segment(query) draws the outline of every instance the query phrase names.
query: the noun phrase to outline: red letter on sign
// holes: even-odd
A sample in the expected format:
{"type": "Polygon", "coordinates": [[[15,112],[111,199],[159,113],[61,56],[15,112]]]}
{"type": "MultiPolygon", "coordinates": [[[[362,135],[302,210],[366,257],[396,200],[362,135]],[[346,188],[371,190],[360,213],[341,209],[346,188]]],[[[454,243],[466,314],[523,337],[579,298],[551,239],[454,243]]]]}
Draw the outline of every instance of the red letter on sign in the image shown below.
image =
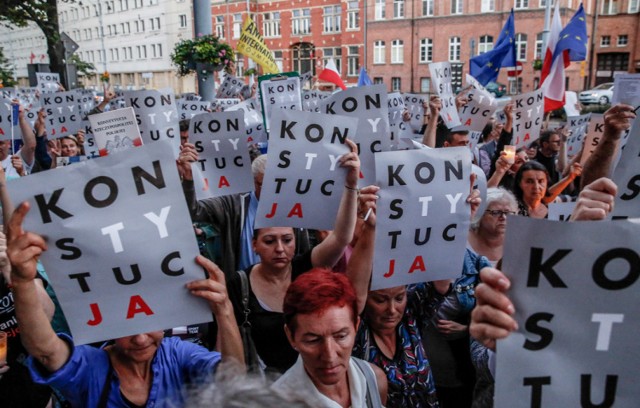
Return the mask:
{"type": "Polygon", "coordinates": [[[103,320],[101,314],[98,304],[94,303],[90,304],[90,306],[93,317],[93,319],[88,321],[87,324],[91,326],[95,326],[99,325],[102,321],[103,320]]]}
{"type": "Polygon", "coordinates": [[[408,273],[412,273],[418,270],[425,272],[426,270],[422,256],[417,256],[412,264],[408,273]]]}
{"type": "Polygon", "coordinates": [[[395,264],[395,259],[391,259],[393,260],[390,260],[389,269],[389,271],[383,275],[385,278],[389,278],[390,277],[394,274],[395,264]]]}
{"type": "Polygon", "coordinates": [[[224,186],[229,187],[230,187],[230,185],[228,181],[225,176],[221,176],[219,181],[218,188],[220,188],[224,186]]]}
{"type": "Polygon", "coordinates": [[[126,319],[129,319],[133,318],[135,314],[139,313],[143,313],[146,315],[152,315],[154,314],[147,304],[143,300],[140,295],[135,295],[131,297],[129,306],[126,319]]]}
{"type": "Polygon", "coordinates": [[[296,203],[292,208],[288,215],[286,216],[289,218],[295,215],[296,216],[300,217],[298,218],[303,218],[301,203],[296,203]]]}

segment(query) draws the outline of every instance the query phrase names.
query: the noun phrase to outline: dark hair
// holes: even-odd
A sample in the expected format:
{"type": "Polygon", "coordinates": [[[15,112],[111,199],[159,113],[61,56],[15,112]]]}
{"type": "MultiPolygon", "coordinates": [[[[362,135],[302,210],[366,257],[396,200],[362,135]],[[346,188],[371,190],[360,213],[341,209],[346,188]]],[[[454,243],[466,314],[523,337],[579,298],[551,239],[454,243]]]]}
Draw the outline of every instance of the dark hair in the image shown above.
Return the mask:
{"type": "Polygon", "coordinates": [[[546,167],[540,163],[534,160],[530,160],[522,165],[517,172],[515,176],[514,187],[514,194],[519,202],[523,202],[523,191],[520,186],[520,183],[522,179],[524,172],[529,170],[540,171],[544,172],[546,177],[547,185],[547,189],[548,191],[550,178],[546,167]]]}
{"type": "Polygon", "coordinates": [[[190,119],[184,119],[179,121],[179,131],[181,132],[189,131],[190,119]]]}
{"type": "Polygon", "coordinates": [[[353,287],[348,279],[344,274],[331,272],[330,270],[322,268],[314,268],[300,276],[290,284],[284,299],[283,309],[285,322],[292,334],[296,331],[296,315],[320,315],[332,306],[342,307],[346,306],[351,309],[354,326],[357,320],[357,298],[353,287]]]}
{"type": "Polygon", "coordinates": [[[548,143],[551,136],[556,134],[558,133],[554,130],[546,130],[542,131],[538,140],[539,147],[540,145],[541,147],[544,142],[548,143]]]}

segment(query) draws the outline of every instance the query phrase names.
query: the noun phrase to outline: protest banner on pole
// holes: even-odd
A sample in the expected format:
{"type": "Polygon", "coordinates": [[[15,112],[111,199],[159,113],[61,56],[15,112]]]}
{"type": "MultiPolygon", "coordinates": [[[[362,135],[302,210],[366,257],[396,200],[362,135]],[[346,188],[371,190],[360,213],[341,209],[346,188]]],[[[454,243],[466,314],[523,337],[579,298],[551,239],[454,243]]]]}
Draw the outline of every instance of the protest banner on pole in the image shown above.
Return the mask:
{"type": "Polygon", "coordinates": [[[618,193],[615,202],[614,210],[611,214],[613,219],[636,218],[640,217],[640,199],[638,196],[640,193],[640,162],[637,157],[640,157],[640,116],[636,116],[629,133],[628,141],[621,153],[620,159],[616,167],[612,178],[618,187],[618,193]]]}
{"type": "Polygon", "coordinates": [[[189,130],[189,141],[194,144],[198,154],[198,161],[192,164],[195,191],[198,199],[235,194],[254,190],[253,176],[251,170],[251,162],[246,142],[246,133],[244,125],[244,112],[240,110],[231,112],[207,113],[198,114],[191,119],[189,130]]]}
{"type": "Polygon", "coordinates": [[[520,328],[496,345],[495,407],[635,407],[640,399],[640,392],[637,386],[637,363],[640,359],[637,343],[640,333],[640,316],[636,312],[640,306],[639,288],[640,242],[640,225],[628,222],[559,222],[514,216],[508,218],[502,271],[512,280],[508,294],[514,303],[516,320],[520,328]]]}
{"type": "Polygon", "coordinates": [[[350,151],[345,142],[347,138],[352,139],[358,127],[358,118],[351,117],[285,110],[275,110],[273,116],[269,145],[269,153],[255,221],[255,228],[285,226],[329,230],[334,229],[335,219],[344,188],[344,180],[347,171],[339,165],[338,159],[350,151]]]}
{"type": "Polygon", "coordinates": [[[178,99],[177,101],[177,105],[179,117],[180,120],[191,119],[196,115],[202,113],[209,112],[211,108],[211,102],[209,101],[178,99]]]}
{"type": "Polygon", "coordinates": [[[358,146],[358,152],[361,163],[361,175],[358,185],[363,187],[374,183],[375,175],[374,155],[376,152],[387,151],[391,150],[391,142],[389,130],[387,93],[385,85],[380,84],[368,86],[349,88],[334,94],[321,102],[322,113],[350,116],[360,119],[356,135],[350,137],[358,146]]]}
{"type": "Polygon", "coordinates": [[[455,97],[451,83],[452,76],[451,65],[449,62],[438,62],[436,63],[429,63],[429,69],[431,74],[432,86],[436,94],[441,98],[442,107],[440,111],[440,115],[448,129],[461,125],[455,101],[455,97]]]}
{"type": "Polygon", "coordinates": [[[77,94],[74,90],[65,92],[60,92],[43,94],[41,98],[43,106],[46,112],[45,125],[47,132],[47,138],[52,139],[59,138],[77,133],[82,127],[82,119],[78,105],[77,94]]]}
{"type": "Polygon", "coordinates": [[[513,96],[514,109],[513,110],[513,134],[512,143],[516,148],[525,147],[535,140],[539,138],[543,121],[544,109],[544,100],[543,89],[513,96]]]}
{"type": "Polygon", "coordinates": [[[36,73],[37,86],[38,90],[42,93],[53,93],[58,92],[60,83],[60,78],[59,74],[55,73],[36,73]]]}
{"type": "Polygon", "coordinates": [[[170,140],[176,157],[178,156],[180,144],[179,131],[179,123],[176,103],[173,91],[169,89],[164,89],[160,91],[156,90],[126,91],[122,94],[127,107],[131,107],[135,110],[138,127],[144,144],[148,144],[160,140],[170,140]]]}
{"type": "Polygon", "coordinates": [[[579,153],[585,141],[591,115],[590,113],[582,115],[567,117],[567,121],[565,125],[569,128],[570,134],[567,140],[567,145],[566,149],[567,155],[571,157],[579,153]]]}
{"type": "Polygon", "coordinates": [[[136,115],[132,107],[115,110],[89,116],[89,121],[91,125],[92,133],[96,141],[100,156],[105,156],[131,148],[142,145],[142,140],[136,119],[136,115]]]}
{"type": "Polygon", "coordinates": [[[203,270],[193,262],[199,252],[169,140],[125,151],[119,154],[21,178],[7,186],[14,203],[29,202],[31,209],[25,220],[24,229],[47,237],[49,245],[41,257],[71,329],[75,344],[84,344],[172,327],[211,321],[211,312],[206,302],[189,294],[184,286],[187,282],[204,278],[203,270]]]}
{"type": "Polygon", "coordinates": [[[471,156],[469,149],[464,147],[441,149],[421,149],[405,151],[376,153],[375,157],[376,175],[375,184],[381,188],[378,192],[374,268],[370,290],[375,290],[413,283],[458,277],[461,273],[470,219],[470,206],[465,202],[470,190],[471,156]],[[451,262],[456,258],[460,263],[451,262]]]}

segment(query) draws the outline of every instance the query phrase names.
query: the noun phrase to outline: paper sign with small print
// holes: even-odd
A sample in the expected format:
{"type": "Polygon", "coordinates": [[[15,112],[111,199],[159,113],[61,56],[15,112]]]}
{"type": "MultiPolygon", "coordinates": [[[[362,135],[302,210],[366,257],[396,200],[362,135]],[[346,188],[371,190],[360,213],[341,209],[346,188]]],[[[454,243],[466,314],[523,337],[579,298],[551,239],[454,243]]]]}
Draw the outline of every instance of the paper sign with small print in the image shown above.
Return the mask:
{"type": "Polygon", "coordinates": [[[300,80],[299,76],[293,76],[260,81],[260,89],[262,100],[264,120],[267,132],[270,132],[270,124],[273,113],[277,110],[289,110],[302,111],[302,102],[300,80]]]}
{"type": "Polygon", "coordinates": [[[403,97],[405,108],[410,114],[410,119],[409,123],[411,131],[414,133],[416,133],[420,131],[423,125],[425,112],[423,105],[424,102],[429,100],[429,96],[427,95],[404,93],[403,97]]]}
{"type": "Polygon", "coordinates": [[[233,75],[226,74],[224,80],[218,89],[216,96],[216,98],[237,98],[239,93],[244,85],[244,81],[242,79],[238,78],[233,75]]]}
{"type": "Polygon", "coordinates": [[[576,202],[561,202],[557,203],[550,203],[548,206],[548,214],[547,218],[550,220],[563,221],[568,221],[576,205],[576,202]]]}
{"type": "Polygon", "coordinates": [[[494,113],[498,107],[497,101],[488,92],[473,88],[467,91],[467,96],[468,102],[460,108],[459,113],[461,124],[461,128],[470,131],[482,131],[487,123],[490,121],[494,113]]]}
{"type": "Polygon", "coordinates": [[[467,147],[455,148],[427,149],[377,153],[375,157],[376,173],[376,185],[380,187],[378,194],[374,266],[371,290],[375,290],[409,284],[458,277],[461,271],[470,220],[470,208],[466,201],[470,189],[471,155],[467,147]]]}
{"type": "Polygon", "coordinates": [[[131,148],[142,145],[142,140],[138,126],[136,122],[136,115],[133,108],[130,107],[89,116],[93,135],[96,141],[100,156],[105,156],[131,148]]]}
{"type": "Polygon", "coordinates": [[[542,89],[531,92],[513,96],[514,107],[513,112],[513,137],[512,142],[517,148],[524,147],[528,145],[535,140],[539,138],[543,120],[544,110],[544,98],[542,89]]]}
{"type": "Polygon", "coordinates": [[[36,73],[37,85],[38,90],[42,93],[56,93],[59,89],[60,76],[56,73],[36,73]]]}
{"type": "Polygon", "coordinates": [[[357,134],[349,136],[358,146],[361,168],[361,176],[358,184],[361,187],[373,184],[375,177],[374,153],[391,150],[391,142],[389,130],[387,93],[385,85],[380,84],[362,87],[354,87],[336,93],[321,102],[322,113],[350,116],[360,118],[357,134]]]}
{"type": "Polygon", "coordinates": [[[629,222],[561,222],[522,217],[508,217],[502,271],[512,280],[508,296],[513,301],[518,329],[496,345],[495,407],[636,407],[640,398],[640,389],[637,384],[637,368],[640,357],[637,341],[640,336],[640,315],[636,312],[640,306],[638,271],[640,263],[640,226],[629,222]]]}
{"type": "Polygon", "coordinates": [[[180,120],[191,119],[196,115],[202,113],[209,112],[211,108],[211,101],[188,100],[184,99],[178,99],[177,102],[178,111],[180,120]]]}
{"type": "Polygon", "coordinates": [[[198,161],[192,164],[194,184],[197,198],[201,199],[251,191],[254,189],[253,177],[251,170],[251,162],[246,143],[246,135],[242,111],[228,112],[204,113],[195,116],[190,120],[189,135],[189,141],[194,144],[199,156],[198,161]]]}
{"type": "Polygon", "coordinates": [[[267,136],[264,125],[259,103],[254,97],[253,99],[246,100],[236,105],[226,109],[225,112],[241,111],[244,112],[244,121],[246,134],[246,138],[245,140],[247,145],[264,142],[267,142],[267,136]]]}
{"type": "Polygon", "coordinates": [[[83,162],[57,170],[37,173],[8,184],[13,203],[28,201],[31,207],[23,228],[48,237],[49,247],[41,257],[68,322],[76,345],[95,342],[184,325],[211,321],[211,312],[206,302],[189,294],[184,285],[188,282],[204,278],[203,269],[194,263],[198,249],[170,144],[166,141],[124,151],[120,154],[83,162]]]}
{"type": "Polygon", "coordinates": [[[160,140],[169,140],[174,147],[174,151],[176,158],[178,156],[180,143],[179,132],[179,122],[175,97],[172,90],[168,89],[161,90],[125,91],[123,95],[126,106],[134,108],[138,126],[144,144],[148,144],[160,140]]]}
{"type": "Polygon", "coordinates": [[[270,134],[268,158],[255,221],[255,228],[283,226],[333,230],[335,226],[335,219],[344,188],[346,169],[340,166],[338,159],[350,151],[345,139],[355,136],[358,126],[358,119],[354,117],[285,110],[276,110],[273,115],[272,130],[270,134]]]}
{"type": "Polygon", "coordinates": [[[636,116],[631,128],[627,143],[622,152],[612,178],[618,187],[617,197],[616,197],[614,209],[612,213],[613,219],[620,219],[629,217],[634,218],[640,217],[640,162],[637,157],[640,157],[640,116],[636,116]]]}
{"type": "Polygon", "coordinates": [[[435,92],[441,99],[442,107],[440,111],[440,115],[448,129],[461,125],[455,101],[455,96],[452,88],[451,81],[452,77],[451,66],[449,62],[438,62],[429,64],[433,88],[435,92]]]}
{"type": "Polygon", "coordinates": [[[616,73],[614,76],[614,82],[613,93],[611,103],[613,105],[619,103],[627,104],[637,108],[640,104],[640,73],[616,73]]]}
{"type": "Polygon", "coordinates": [[[573,156],[579,153],[585,140],[586,134],[589,127],[589,121],[592,114],[585,114],[583,115],[567,117],[566,126],[570,129],[570,134],[567,140],[567,144],[566,151],[568,156],[573,156]]]}
{"type": "Polygon", "coordinates": [[[77,95],[75,91],[69,91],[65,92],[60,92],[43,94],[41,98],[43,106],[46,112],[45,125],[47,132],[47,138],[52,139],[59,138],[77,133],[78,130],[82,129],[82,118],[78,104],[77,95]]]}

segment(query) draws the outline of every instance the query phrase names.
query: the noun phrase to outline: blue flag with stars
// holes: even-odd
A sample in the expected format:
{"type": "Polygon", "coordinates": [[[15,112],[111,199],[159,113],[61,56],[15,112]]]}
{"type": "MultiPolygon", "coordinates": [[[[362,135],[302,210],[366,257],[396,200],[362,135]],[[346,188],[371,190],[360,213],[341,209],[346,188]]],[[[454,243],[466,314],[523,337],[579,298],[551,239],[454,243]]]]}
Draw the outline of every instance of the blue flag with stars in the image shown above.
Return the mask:
{"type": "Polygon", "coordinates": [[[586,59],[587,51],[587,32],[586,17],[582,2],[572,18],[562,30],[559,35],[559,39],[554,51],[554,58],[567,49],[569,58],[570,61],[583,61],[586,59]]]}
{"type": "Polygon", "coordinates": [[[501,67],[516,67],[515,37],[514,12],[513,8],[497,40],[493,49],[470,59],[470,74],[480,83],[484,86],[497,78],[501,67]]]}
{"type": "Polygon", "coordinates": [[[357,85],[358,87],[365,86],[373,85],[373,83],[367,73],[364,67],[363,68],[362,66],[360,71],[357,85]]]}

